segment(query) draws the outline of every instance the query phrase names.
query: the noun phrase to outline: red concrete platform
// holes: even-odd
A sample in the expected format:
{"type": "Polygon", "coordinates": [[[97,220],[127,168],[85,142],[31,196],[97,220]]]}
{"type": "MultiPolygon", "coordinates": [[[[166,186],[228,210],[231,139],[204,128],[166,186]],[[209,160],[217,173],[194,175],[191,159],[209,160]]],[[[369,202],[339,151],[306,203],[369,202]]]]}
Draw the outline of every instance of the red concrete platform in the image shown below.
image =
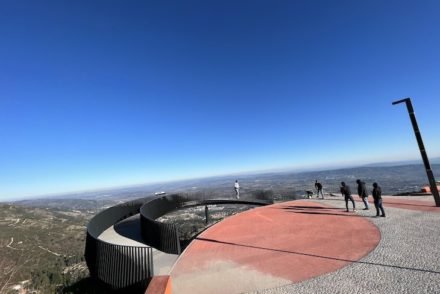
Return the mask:
{"type": "MultiPolygon", "coordinates": [[[[414,196],[415,200],[411,199],[403,198],[399,196],[383,196],[383,205],[386,211],[386,207],[393,207],[398,208],[418,211],[433,212],[440,212],[440,207],[435,207],[435,202],[431,195],[427,200],[425,196],[423,199],[417,199],[417,196],[414,196]]],[[[368,199],[372,205],[371,207],[374,211],[374,202],[372,196],[369,196],[368,199]]],[[[362,200],[357,196],[352,195],[356,202],[362,202],[362,200]]],[[[362,209],[363,205],[362,203],[359,207],[357,203],[356,207],[362,209]]]]}
{"type": "Polygon", "coordinates": [[[254,209],[228,218],[208,229],[193,241],[177,261],[171,273],[173,284],[173,293],[239,293],[275,287],[301,281],[334,271],[360,259],[376,247],[380,239],[380,231],[369,221],[352,213],[348,213],[341,209],[329,207],[308,201],[293,201],[254,209]]]}
{"type": "Polygon", "coordinates": [[[399,208],[419,211],[434,212],[440,212],[440,207],[435,207],[435,203],[433,198],[429,200],[420,200],[398,199],[400,198],[393,196],[389,196],[391,197],[384,197],[383,200],[384,206],[394,207],[399,208]]]}

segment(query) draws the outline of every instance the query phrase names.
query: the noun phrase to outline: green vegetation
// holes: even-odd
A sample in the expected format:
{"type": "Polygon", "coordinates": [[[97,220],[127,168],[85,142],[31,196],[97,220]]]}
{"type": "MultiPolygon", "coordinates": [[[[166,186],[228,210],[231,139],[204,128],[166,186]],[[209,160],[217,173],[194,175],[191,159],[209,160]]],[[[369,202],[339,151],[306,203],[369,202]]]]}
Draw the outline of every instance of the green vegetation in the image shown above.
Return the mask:
{"type": "Polygon", "coordinates": [[[85,226],[92,215],[78,211],[59,210],[55,208],[48,209],[17,206],[2,204],[0,208],[0,269],[0,293],[17,293],[23,290],[34,291],[41,293],[56,293],[88,275],[88,271],[84,260],[85,226]]]}

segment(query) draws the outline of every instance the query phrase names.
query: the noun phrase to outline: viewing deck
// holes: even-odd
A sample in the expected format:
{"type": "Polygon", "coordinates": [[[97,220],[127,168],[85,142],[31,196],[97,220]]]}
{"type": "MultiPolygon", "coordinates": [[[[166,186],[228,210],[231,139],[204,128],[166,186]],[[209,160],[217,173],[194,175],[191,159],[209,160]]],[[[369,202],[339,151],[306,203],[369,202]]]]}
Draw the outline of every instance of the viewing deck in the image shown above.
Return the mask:
{"type": "Polygon", "coordinates": [[[435,207],[432,197],[412,197],[384,197],[384,206],[387,214],[386,218],[375,217],[376,212],[374,206],[364,212],[362,202],[355,198],[358,212],[345,212],[345,203],[341,197],[329,197],[325,200],[317,199],[292,201],[254,209],[228,218],[205,231],[182,253],[172,270],[171,275],[173,293],[243,293],[247,292],[270,293],[320,293],[327,291],[342,293],[439,293],[440,255],[438,248],[440,241],[440,208],[435,207]]]}
{"type": "MultiPolygon", "coordinates": [[[[435,207],[432,196],[383,196],[387,218],[375,217],[376,212],[372,202],[369,210],[363,210],[363,204],[357,196],[353,196],[356,202],[357,212],[345,212],[345,203],[341,196],[326,196],[326,200],[311,199],[286,202],[255,208],[227,218],[204,231],[180,255],[169,255],[155,250],[154,257],[155,275],[170,275],[172,293],[321,293],[327,290],[340,293],[440,293],[440,266],[438,262],[440,258],[440,208],[435,207]]],[[[98,236],[104,241],[134,246],[147,246],[141,242],[139,214],[119,222],[98,236]]]]}

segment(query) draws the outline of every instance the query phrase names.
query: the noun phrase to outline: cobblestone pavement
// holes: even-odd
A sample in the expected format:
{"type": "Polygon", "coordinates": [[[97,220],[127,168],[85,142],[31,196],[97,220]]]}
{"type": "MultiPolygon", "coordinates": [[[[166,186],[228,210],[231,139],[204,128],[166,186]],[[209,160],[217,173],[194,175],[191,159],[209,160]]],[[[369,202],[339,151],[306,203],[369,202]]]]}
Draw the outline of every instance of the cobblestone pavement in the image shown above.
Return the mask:
{"type": "MultiPolygon", "coordinates": [[[[367,211],[359,210],[358,214],[369,219],[381,230],[381,241],[375,250],[361,260],[334,272],[330,273],[295,284],[256,292],[252,293],[276,294],[285,293],[414,293],[440,293],[440,212],[427,212],[388,207],[385,207],[387,218],[375,217],[375,211],[374,206],[367,211]]],[[[319,200],[320,203],[337,207],[345,208],[345,202],[340,199],[330,200],[319,200]]],[[[356,202],[358,208],[363,208],[363,204],[356,202]]]]}

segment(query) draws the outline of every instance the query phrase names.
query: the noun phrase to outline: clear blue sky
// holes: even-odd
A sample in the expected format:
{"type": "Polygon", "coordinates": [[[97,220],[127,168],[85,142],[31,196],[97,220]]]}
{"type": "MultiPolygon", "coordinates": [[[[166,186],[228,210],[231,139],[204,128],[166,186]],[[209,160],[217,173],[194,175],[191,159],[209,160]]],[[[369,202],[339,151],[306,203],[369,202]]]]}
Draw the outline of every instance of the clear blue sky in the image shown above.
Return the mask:
{"type": "Polygon", "coordinates": [[[411,96],[428,153],[432,157],[440,155],[439,119],[440,101],[440,1],[42,1],[6,1],[0,3],[0,199],[170,180],[278,168],[314,168],[420,158],[405,105],[392,106],[391,101],[411,96]]]}

